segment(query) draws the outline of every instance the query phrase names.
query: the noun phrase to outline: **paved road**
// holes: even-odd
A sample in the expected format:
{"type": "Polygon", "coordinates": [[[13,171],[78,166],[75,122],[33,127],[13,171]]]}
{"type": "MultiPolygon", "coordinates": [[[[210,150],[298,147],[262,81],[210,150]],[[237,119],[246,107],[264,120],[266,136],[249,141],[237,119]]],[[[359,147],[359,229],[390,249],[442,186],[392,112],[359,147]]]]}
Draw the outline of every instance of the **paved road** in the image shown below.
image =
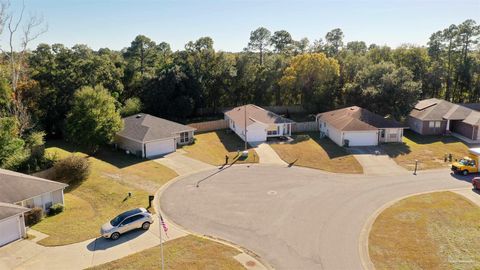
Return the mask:
{"type": "Polygon", "coordinates": [[[361,250],[366,255],[364,242],[360,247],[360,238],[362,230],[375,211],[387,203],[410,194],[445,189],[470,188],[470,183],[450,175],[447,170],[421,172],[416,176],[405,174],[394,176],[369,176],[328,174],[306,168],[256,165],[247,167],[238,165],[209,177],[213,171],[205,171],[185,178],[173,184],[165,190],[161,198],[161,208],[171,220],[195,232],[218,237],[235,243],[252,250],[277,269],[362,269],[361,250]],[[194,187],[197,180],[205,179],[198,188],[194,187]]]}

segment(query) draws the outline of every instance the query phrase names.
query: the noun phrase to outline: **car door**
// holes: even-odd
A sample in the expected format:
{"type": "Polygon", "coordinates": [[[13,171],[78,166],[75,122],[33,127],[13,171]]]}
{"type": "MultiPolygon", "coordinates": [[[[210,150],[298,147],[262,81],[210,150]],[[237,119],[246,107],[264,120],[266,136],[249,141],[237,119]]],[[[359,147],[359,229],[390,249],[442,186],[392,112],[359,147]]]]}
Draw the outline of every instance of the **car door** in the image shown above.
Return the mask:
{"type": "Polygon", "coordinates": [[[144,217],[141,215],[134,215],[136,216],[132,216],[124,220],[119,227],[120,233],[124,233],[129,231],[140,227],[142,225],[138,225],[138,220],[144,217]]]}

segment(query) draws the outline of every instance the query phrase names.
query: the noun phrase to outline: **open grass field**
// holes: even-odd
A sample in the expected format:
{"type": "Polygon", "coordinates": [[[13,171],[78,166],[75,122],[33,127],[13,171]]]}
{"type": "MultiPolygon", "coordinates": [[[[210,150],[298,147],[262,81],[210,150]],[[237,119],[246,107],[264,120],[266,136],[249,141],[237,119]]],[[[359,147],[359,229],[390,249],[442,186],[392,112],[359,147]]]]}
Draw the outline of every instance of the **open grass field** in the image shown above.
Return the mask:
{"type": "MultiPolygon", "coordinates": [[[[237,150],[243,151],[244,147],[244,143],[235,133],[224,130],[219,130],[219,131],[203,133],[195,135],[196,140],[194,144],[181,147],[187,152],[187,156],[215,166],[223,165],[225,162],[225,156],[228,155],[230,164],[237,156],[237,150]]],[[[249,155],[247,159],[238,159],[236,163],[256,163],[260,160],[254,149],[249,149],[249,155]]]]}
{"type": "Polygon", "coordinates": [[[406,130],[404,134],[403,143],[393,144],[387,144],[381,145],[382,150],[386,152],[391,157],[401,166],[410,170],[414,170],[415,164],[415,160],[419,160],[419,169],[432,169],[450,166],[450,162],[444,162],[445,154],[452,154],[454,158],[462,158],[468,154],[468,145],[455,137],[445,136],[427,136],[419,135],[411,131],[406,130]]]}
{"type": "Polygon", "coordinates": [[[60,141],[48,142],[46,151],[50,154],[55,153],[60,158],[73,154],[87,157],[91,165],[91,173],[88,179],[77,185],[68,187],[65,192],[65,211],[53,217],[46,217],[39,223],[32,228],[50,236],[38,242],[47,246],[64,245],[79,242],[99,236],[100,226],[122,212],[132,208],[148,206],[148,195],[153,195],[156,190],[169,180],[177,176],[175,172],[155,162],[141,159],[108,149],[103,149],[94,157],[89,157],[81,152],[77,152],[69,145],[60,141]],[[128,192],[132,192],[132,196],[128,198],[128,192]]]}
{"type": "MultiPolygon", "coordinates": [[[[165,243],[164,247],[165,269],[174,270],[192,270],[211,269],[234,270],[246,269],[240,263],[233,258],[240,252],[232,247],[223,245],[219,243],[190,235],[173,240],[165,243]]],[[[90,270],[135,270],[139,269],[146,270],[160,269],[160,247],[157,246],[112,262],[90,268],[90,270]]]]}
{"type": "Polygon", "coordinates": [[[329,172],[358,174],[363,172],[362,167],[355,158],[333,142],[327,138],[319,138],[319,134],[315,132],[299,134],[293,135],[294,141],[290,143],[272,143],[270,145],[283,160],[289,164],[294,162],[294,165],[329,171],[329,172]]]}
{"type": "Polygon", "coordinates": [[[376,269],[480,269],[480,208],[462,196],[451,192],[437,192],[407,198],[398,202],[380,214],[373,225],[369,238],[369,252],[376,269]]]}

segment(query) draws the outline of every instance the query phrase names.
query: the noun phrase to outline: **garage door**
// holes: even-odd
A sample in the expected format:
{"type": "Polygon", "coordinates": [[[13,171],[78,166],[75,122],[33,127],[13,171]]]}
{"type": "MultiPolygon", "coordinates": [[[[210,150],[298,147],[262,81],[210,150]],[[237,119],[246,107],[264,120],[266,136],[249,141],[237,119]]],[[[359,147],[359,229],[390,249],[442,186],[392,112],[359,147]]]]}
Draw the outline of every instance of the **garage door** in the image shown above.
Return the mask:
{"type": "Polygon", "coordinates": [[[146,155],[147,158],[150,157],[158,156],[173,152],[174,152],[176,147],[175,148],[174,138],[166,140],[152,142],[148,143],[145,145],[146,155]]]}
{"type": "Polygon", "coordinates": [[[378,135],[376,131],[372,131],[374,132],[345,132],[343,136],[344,140],[349,140],[349,146],[369,146],[378,145],[378,135]]]}
{"type": "Polygon", "coordinates": [[[18,216],[14,216],[14,217],[6,219],[7,220],[0,221],[0,246],[2,246],[8,243],[16,240],[20,238],[21,236],[19,220],[18,216]]]}

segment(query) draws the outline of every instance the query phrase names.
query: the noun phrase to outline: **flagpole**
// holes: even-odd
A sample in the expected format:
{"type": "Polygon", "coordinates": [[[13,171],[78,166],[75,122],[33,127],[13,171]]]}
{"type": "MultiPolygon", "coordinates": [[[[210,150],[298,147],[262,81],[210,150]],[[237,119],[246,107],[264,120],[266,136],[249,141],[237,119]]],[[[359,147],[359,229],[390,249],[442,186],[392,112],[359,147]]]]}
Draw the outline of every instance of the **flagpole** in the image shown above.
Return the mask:
{"type": "Polygon", "coordinates": [[[159,214],[159,228],[160,242],[161,258],[161,270],[164,270],[164,258],[163,249],[162,232],[162,227],[161,216],[159,212],[158,216],[159,214]]]}

